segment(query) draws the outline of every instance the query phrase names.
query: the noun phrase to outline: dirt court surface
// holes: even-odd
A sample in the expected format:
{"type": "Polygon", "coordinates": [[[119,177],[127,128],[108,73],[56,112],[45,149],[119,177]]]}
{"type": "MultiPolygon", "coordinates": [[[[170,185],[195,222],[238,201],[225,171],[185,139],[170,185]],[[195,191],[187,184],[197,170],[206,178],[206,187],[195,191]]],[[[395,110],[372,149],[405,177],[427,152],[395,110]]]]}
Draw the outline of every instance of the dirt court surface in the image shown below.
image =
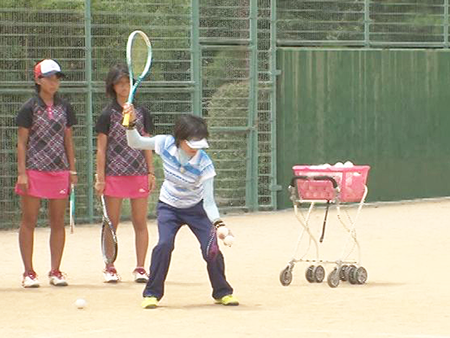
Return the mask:
{"type": "MultiPolygon", "coordinates": [[[[285,287],[280,284],[279,274],[292,257],[301,227],[292,210],[223,217],[237,238],[233,248],[222,247],[226,262],[227,277],[241,302],[239,307],[227,307],[213,304],[209,282],[196,240],[187,227],[182,228],[178,236],[166,285],[166,293],[156,310],[144,310],[139,307],[143,285],[132,283],[131,272],[135,264],[132,226],[128,223],[121,224],[119,231],[119,255],[116,265],[123,281],[115,286],[102,283],[102,261],[99,246],[99,227],[92,225],[78,226],[72,236],[67,230],[67,241],[62,268],[68,275],[70,286],[62,288],[49,286],[46,276],[49,269],[48,229],[36,230],[34,263],[41,280],[41,287],[37,289],[22,289],[21,284],[22,265],[18,248],[17,231],[0,231],[0,246],[4,255],[0,265],[0,338],[8,338],[169,337],[305,337],[309,338],[340,337],[450,338],[450,271],[449,267],[450,211],[450,200],[441,200],[365,206],[356,225],[357,234],[362,247],[362,265],[369,271],[367,284],[355,286],[343,281],[336,289],[330,288],[325,281],[320,284],[309,284],[305,278],[306,263],[295,264],[292,285],[285,287]],[[76,298],[84,298],[88,302],[86,309],[78,310],[74,304],[76,298]]],[[[345,242],[342,229],[337,222],[336,213],[331,211],[322,251],[325,259],[338,259],[345,242]]],[[[320,230],[323,217],[323,209],[312,214],[312,228],[320,230]]],[[[149,254],[157,239],[155,221],[149,221],[149,227],[151,236],[149,254]]],[[[329,265],[324,268],[330,273],[333,266],[329,265]]]]}

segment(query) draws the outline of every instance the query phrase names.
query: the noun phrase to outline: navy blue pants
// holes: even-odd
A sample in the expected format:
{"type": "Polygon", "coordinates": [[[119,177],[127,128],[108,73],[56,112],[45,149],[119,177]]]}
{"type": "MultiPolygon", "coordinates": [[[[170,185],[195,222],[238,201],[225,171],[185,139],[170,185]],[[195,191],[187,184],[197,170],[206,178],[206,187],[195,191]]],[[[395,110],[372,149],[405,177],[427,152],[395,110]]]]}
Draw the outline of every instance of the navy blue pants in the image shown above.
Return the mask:
{"type": "Polygon", "coordinates": [[[149,279],[143,293],[144,297],[154,296],[159,300],[164,296],[164,285],[167,275],[170,263],[176,235],[182,225],[187,224],[198,240],[200,244],[203,257],[207,263],[207,269],[212,288],[212,298],[218,299],[226,295],[232,294],[233,290],[226,280],[223,254],[219,251],[214,260],[207,260],[207,247],[213,225],[208,218],[203,208],[203,201],[192,207],[184,209],[176,208],[159,201],[157,207],[157,219],[159,236],[159,240],[152,252],[151,262],[149,274],[149,279]]]}

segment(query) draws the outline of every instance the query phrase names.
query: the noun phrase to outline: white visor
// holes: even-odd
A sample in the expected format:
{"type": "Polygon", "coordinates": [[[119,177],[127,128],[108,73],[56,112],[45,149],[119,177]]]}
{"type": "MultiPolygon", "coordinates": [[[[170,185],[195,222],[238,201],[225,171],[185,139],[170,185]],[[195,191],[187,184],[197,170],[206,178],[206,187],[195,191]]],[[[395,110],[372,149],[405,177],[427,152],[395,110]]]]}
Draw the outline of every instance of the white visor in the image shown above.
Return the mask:
{"type": "Polygon", "coordinates": [[[209,146],[207,140],[204,138],[200,140],[186,140],[187,145],[191,148],[196,149],[209,148],[209,146]]]}

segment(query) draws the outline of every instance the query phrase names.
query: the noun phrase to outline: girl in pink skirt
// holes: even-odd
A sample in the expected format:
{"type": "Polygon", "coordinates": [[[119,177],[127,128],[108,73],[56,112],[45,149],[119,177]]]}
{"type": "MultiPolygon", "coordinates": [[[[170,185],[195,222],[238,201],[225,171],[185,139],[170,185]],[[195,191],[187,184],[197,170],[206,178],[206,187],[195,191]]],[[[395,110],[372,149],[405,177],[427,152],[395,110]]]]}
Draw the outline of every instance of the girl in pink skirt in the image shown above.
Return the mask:
{"type": "Polygon", "coordinates": [[[48,275],[50,284],[57,286],[64,286],[68,285],[65,275],[60,270],[60,266],[65,243],[64,217],[71,184],[75,185],[77,181],[72,133],[72,128],[76,123],[76,117],[70,104],[58,96],[57,92],[60,86],[60,79],[63,75],[59,64],[53,60],[45,59],[38,63],[34,69],[35,87],[37,94],[28,100],[20,109],[16,118],[16,122],[18,126],[18,144],[17,148],[18,162],[18,177],[15,192],[21,196],[21,204],[22,214],[19,235],[19,244],[24,267],[22,286],[26,288],[40,286],[39,281],[32,262],[34,239],[34,231],[38,218],[41,199],[48,199],[48,207],[49,223],[51,231],[50,237],[51,268],[48,275]]]}
{"type": "MultiPolygon", "coordinates": [[[[144,267],[148,248],[147,211],[148,196],[155,187],[155,179],[152,154],[152,150],[136,150],[127,145],[125,129],[121,125],[123,107],[127,101],[130,90],[130,81],[127,66],[119,64],[111,68],[106,79],[106,91],[108,96],[112,98],[111,103],[104,108],[96,123],[97,139],[97,163],[95,188],[98,195],[104,194],[108,215],[113,225],[117,230],[120,219],[122,202],[124,198],[129,198],[131,203],[131,218],[135,232],[136,260],[136,267],[133,272],[134,281],[140,283],[147,283],[148,277],[144,267]]],[[[150,136],[153,128],[153,124],[150,113],[144,107],[137,105],[137,128],[146,136],[150,136]]],[[[120,278],[113,264],[106,265],[103,273],[105,282],[110,283],[118,282],[120,278]]]]}

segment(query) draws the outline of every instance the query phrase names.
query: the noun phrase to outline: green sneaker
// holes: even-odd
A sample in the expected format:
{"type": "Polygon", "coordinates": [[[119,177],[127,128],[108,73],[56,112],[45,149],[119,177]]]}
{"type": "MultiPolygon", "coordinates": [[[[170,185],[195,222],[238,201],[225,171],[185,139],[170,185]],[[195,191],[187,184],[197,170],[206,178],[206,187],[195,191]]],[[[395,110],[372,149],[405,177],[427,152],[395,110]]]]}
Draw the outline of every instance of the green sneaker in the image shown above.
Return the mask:
{"type": "Polygon", "coordinates": [[[215,303],[217,304],[221,304],[227,306],[235,306],[239,305],[239,302],[237,298],[231,294],[229,295],[227,295],[219,299],[215,299],[215,303]]]}
{"type": "Polygon", "coordinates": [[[144,297],[144,298],[141,304],[142,308],[147,309],[152,309],[156,308],[158,303],[158,299],[156,297],[152,296],[148,297],[144,297]]]}

